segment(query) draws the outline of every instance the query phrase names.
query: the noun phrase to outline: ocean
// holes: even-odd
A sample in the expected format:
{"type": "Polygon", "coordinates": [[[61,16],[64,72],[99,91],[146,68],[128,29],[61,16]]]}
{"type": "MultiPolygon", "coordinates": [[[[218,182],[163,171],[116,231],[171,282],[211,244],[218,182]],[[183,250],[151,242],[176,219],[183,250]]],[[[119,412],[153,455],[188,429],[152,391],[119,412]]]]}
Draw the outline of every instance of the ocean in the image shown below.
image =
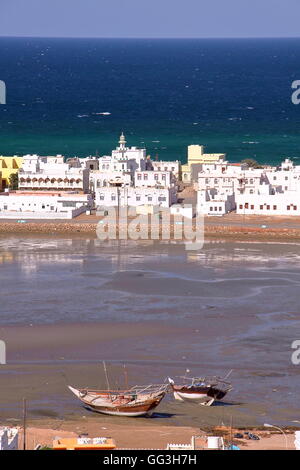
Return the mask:
{"type": "Polygon", "coordinates": [[[283,157],[300,158],[300,107],[291,103],[291,82],[300,78],[300,39],[198,39],[175,40],[163,39],[78,39],[0,38],[0,79],[5,81],[7,89],[7,105],[0,105],[0,154],[7,155],[30,153],[76,155],[80,156],[109,154],[116,145],[121,131],[125,133],[129,145],[145,146],[153,158],[186,160],[186,147],[190,144],[204,144],[209,152],[226,152],[230,160],[237,161],[243,158],[254,158],[263,163],[277,164],[283,157]]]}

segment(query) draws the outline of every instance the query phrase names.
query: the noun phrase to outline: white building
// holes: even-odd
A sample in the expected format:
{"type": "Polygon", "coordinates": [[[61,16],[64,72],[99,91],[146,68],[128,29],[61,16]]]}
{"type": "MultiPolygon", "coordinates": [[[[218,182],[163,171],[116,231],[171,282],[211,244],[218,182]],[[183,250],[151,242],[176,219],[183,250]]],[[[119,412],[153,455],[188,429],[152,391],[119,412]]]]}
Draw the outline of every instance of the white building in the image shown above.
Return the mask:
{"type": "Polygon", "coordinates": [[[198,176],[198,181],[195,186],[197,190],[197,199],[198,211],[204,214],[211,215],[224,215],[229,212],[235,210],[236,206],[236,196],[250,194],[248,195],[256,194],[261,186],[268,181],[265,169],[260,169],[248,168],[247,164],[235,164],[220,160],[219,162],[207,163],[202,164],[198,176]]]}
{"type": "Polygon", "coordinates": [[[203,164],[198,175],[198,183],[196,188],[198,192],[197,199],[198,211],[208,215],[223,215],[230,211],[236,209],[237,214],[254,215],[300,215],[300,166],[294,166],[291,160],[287,159],[278,167],[270,167],[255,169],[239,164],[233,164],[223,161],[210,164],[203,164]]]}
{"type": "Polygon", "coordinates": [[[155,187],[159,188],[163,187],[168,188],[175,187],[176,179],[174,175],[170,172],[166,171],[135,171],[134,177],[134,181],[135,187],[155,187]]]}
{"type": "Polygon", "coordinates": [[[165,161],[159,160],[161,161],[152,161],[153,170],[156,171],[165,171],[172,172],[172,173],[178,181],[179,180],[181,176],[181,164],[178,160],[174,161],[165,161]]]}
{"type": "Polygon", "coordinates": [[[146,148],[130,147],[126,147],[126,140],[124,135],[122,132],[119,142],[119,146],[114,150],[112,152],[111,156],[105,156],[99,157],[99,170],[105,172],[103,171],[116,172],[129,172],[133,176],[134,171],[138,170],[145,169],[146,161],[146,148]]]}
{"type": "Polygon", "coordinates": [[[96,191],[96,189],[101,188],[113,186],[131,186],[132,182],[131,174],[128,172],[104,171],[98,170],[100,171],[92,171],[90,174],[90,187],[91,191],[96,191]]]}
{"type": "Polygon", "coordinates": [[[196,189],[201,190],[215,189],[219,192],[230,193],[243,193],[245,192],[254,193],[261,183],[266,180],[265,172],[261,169],[248,168],[247,164],[236,164],[225,161],[214,163],[202,164],[201,169],[198,174],[198,183],[196,189]]]}
{"type": "Polygon", "coordinates": [[[0,450],[18,450],[18,437],[19,429],[17,428],[4,427],[0,427],[0,450]]]}
{"type": "Polygon", "coordinates": [[[95,202],[98,210],[104,210],[108,207],[121,207],[128,206],[135,207],[144,205],[147,206],[153,206],[168,207],[176,201],[176,192],[170,188],[163,188],[159,189],[152,187],[147,188],[143,187],[138,188],[132,187],[109,187],[97,189],[95,193],[95,202]]]}
{"type": "MultiPolygon", "coordinates": [[[[167,171],[154,170],[155,164],[160,162],[152,162],[149,157],[146,157],[146,149],[139,149],[136,147],[126,147],[126,142],[123,132],[120,137],[119,144],[116,150],[112,151],[112,155],[99,158],[99,170],[90,172],[90,188],[95,194],[95,200],[97,208],[101,210],[113,206],[129,206],[133,207],[152,206],[168,207],[172,204],[177,201],[176,194],[176,178],[172,171],[167,171]]],[[[172,167],[176,173],[179,167],[178,162],[172,162],[172,167]]],[[[171,167],[168,161],[167,168],[171,167]]]]}
{"type": "Polygon", "coordinates": [[[277,191],[270,184],[264,184],[259,189],[257,193],[253,194],[242,194],[236,196],[236,210],[237,214],[252,215],[282,215],[287,216],[300,215],[300,191],[293,190],[289,190],[282,192],[277,191]]]}
{"type": "Polygon", "coordinates": [[[222,216],[234,210],[235,208],[235,197],[233,193],[225,192],[219,192],[215,189],[206,189],[197,191],[197,213],[210,216],[222,216]]]}
{"type": "Polygon", "coordinates": [[[23,161],[23,165],[18,174],[19,185],[19,189],[24,190],[77,190],[85,192],[89,192],[89,170],[81,167],[79,159],[74,159],[69,163],[65,163],[62,155],[42,157],[37,155],[25,155],[23,161]]]}
{"type": "Polygon", "coordinates": [[[92,208],[93,204],[92,196],[88,194],[78,194],[74,192],[31,192],[15,191],[17,192],[4,193],[0,194],[0,218],[7,218],[12,219],[16,218],[27,219],[71,219],[92,208]]]}

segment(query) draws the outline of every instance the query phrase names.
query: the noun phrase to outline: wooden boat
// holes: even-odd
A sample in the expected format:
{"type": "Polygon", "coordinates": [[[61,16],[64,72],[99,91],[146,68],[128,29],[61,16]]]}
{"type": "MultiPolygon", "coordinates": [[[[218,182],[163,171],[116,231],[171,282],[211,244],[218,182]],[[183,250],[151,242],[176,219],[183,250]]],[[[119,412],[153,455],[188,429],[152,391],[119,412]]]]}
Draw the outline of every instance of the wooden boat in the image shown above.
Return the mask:
{"type": "Polygon", "coordinates": [[[183,401],[192,402],[203,405],[210,406],[216,401],[222,400],[225,396],[232,388],[231,383],[225,380],[231,372],[224,378],[214,377],[179,377],[181,383],[175,384],[175,380],[168,378],[170,384],[175,398],[176,400],[183,401]]]}
{"type": "Polygon", "coordinates": [[[156,407],[157,407],[165,395],[170,385],[168,384],[158,385],[135,386],[127,390],[103,390],[81,389],[76,389],[70,386],[68,388],[87,406],[94,411],[101,413],[110,415],[134,417],[146,415],[156,407]]]}

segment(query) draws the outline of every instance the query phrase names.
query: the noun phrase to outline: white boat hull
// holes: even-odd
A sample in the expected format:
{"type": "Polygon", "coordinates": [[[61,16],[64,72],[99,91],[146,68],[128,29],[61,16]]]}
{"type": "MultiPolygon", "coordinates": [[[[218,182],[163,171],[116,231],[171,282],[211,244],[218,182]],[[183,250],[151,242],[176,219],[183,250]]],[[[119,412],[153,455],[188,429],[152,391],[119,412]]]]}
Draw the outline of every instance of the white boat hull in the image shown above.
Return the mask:
{"type": "Polygon", "coordinates": [[[196,403],[199,404],[208,406],[212,405],[215,400],[213,399],[215,398],[210,397],[205,394],[193,393],[186,393],[178,391],[174,392],[174,398],[179,401],[183,401],[196,403]]]}

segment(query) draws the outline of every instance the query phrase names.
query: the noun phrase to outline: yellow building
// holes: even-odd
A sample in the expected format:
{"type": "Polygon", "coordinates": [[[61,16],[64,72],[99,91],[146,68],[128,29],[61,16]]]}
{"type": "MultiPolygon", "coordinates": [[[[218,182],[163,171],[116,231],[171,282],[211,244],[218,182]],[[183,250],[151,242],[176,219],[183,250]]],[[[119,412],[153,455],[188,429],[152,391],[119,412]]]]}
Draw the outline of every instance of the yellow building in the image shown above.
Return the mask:
{"type": "Polygon", "coordinates": [[[0,156],[0,170],[2,178],[2,182],[0,178],[0,182],[1,184],[0,189],[3,190],[9,186],[9,179],[11,175],[18,172],[18,171],[21,167],[23,162],[23,157],[15,156],[0,156]]]}
{"type": "Polygon", "coordinates": [[[204,153],[204,145],[188,145],[188,160],[186,165],[182,165],[182,182],[191,182],[192,165],[196,165],[216,162],[221,160],[225,160],[227,154],[221,153],[204,153]]]}
{"type": "Polygon", "coordinates": [[[83,438],[61,438],[63,439],[58,438],[53,441],[53,450],[112,450],[116,448],[116,442],[111,438],[91,438],[85,437],[83,438]]]}

